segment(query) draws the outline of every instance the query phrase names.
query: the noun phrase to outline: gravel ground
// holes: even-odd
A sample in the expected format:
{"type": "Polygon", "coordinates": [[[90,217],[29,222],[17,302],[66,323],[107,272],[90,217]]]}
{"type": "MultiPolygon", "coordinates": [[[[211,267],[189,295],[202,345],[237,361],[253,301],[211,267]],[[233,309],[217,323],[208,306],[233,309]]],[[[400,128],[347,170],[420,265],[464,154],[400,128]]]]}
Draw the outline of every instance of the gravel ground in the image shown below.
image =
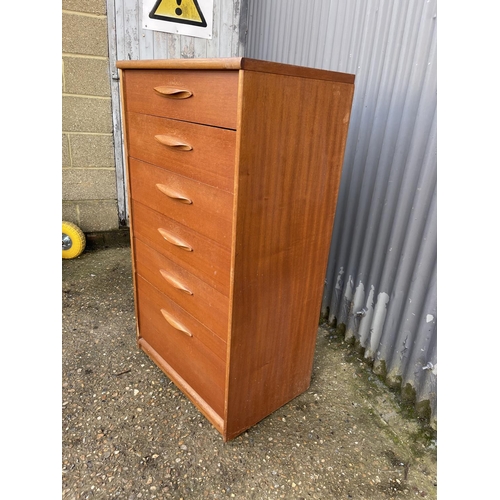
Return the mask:
{"type": "Polygon", "coordinates": [[[248,499],[366,499],[437,498],[436,436],[434,431],[410,415],[395,395],[372,374],[355,349],[349,345],[328,324],[319,327],[312,383],[307,391],[228,444],[191,403],[136,345],[130,249],[126,246],[85,251],[79,258],[62,262],[62,499],[69,499],[248,499]]]}

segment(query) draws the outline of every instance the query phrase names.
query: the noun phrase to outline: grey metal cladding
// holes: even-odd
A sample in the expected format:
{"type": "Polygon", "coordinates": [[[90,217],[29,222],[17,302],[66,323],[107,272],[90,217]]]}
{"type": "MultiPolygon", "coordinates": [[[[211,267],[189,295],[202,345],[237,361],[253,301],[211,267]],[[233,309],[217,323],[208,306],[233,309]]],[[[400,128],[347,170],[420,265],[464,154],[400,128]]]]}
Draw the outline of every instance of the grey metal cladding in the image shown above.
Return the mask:
{"type": "Polygon", "coordinates": [[[422,1],[317,0],[313,2],[250,0],[246,56],[356,74],[354,98],[321,312],[331,321],[345,325],[345,336],[359,341],[375,372],[383,375],[388,383],[414,392],[417,404],[428,404],[431,422],[437,421],[437,285],[436,281],[437,249],[436,179],[437,175],[436,113],[437,109],[436,0],[422,1]]]}

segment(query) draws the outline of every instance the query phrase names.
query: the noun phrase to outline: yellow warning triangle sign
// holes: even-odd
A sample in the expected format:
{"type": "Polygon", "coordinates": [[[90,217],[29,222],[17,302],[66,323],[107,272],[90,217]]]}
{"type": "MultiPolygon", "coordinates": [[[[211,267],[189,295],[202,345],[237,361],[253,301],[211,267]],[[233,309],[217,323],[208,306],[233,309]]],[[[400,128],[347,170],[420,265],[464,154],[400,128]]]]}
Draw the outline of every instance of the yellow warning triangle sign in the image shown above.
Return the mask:
{"type": "Polygon", "coordinates": [[[178,23],[187,24],[203,27],[207,27],[207,23],[199,6],[197,0],[157,0],[149,15],[150,18],[155,19],[178,23]]]}

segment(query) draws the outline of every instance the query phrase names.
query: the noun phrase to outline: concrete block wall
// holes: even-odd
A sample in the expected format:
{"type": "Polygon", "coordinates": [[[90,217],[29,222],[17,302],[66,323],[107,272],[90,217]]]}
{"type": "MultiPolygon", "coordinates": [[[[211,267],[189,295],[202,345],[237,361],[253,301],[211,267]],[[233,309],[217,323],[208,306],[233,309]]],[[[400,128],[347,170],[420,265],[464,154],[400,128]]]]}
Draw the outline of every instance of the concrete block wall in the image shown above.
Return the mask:
{"type": "Polygon", "coordinates": [[[85,232],[111,231],[119,228],[114,150],[108,51],[108,33],[106,11],[106,0],[62,0],[62,192],[62,219],[75,223],[85,232]]]}

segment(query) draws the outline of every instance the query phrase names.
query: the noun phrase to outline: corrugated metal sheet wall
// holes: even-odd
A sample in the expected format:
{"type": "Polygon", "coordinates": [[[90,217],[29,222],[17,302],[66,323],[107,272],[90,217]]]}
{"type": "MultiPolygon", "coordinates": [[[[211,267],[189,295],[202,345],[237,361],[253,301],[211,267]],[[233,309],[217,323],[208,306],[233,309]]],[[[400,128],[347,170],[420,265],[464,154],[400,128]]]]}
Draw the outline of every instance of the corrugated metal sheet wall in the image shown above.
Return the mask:
{"type": "Polygon", "coordinates": [[[323,311],[331,322],[346,325],[346,338],[355,338],[365,349],[365,356],[373,365],[374,371],[385,376],[390,385],[401,387],[405,395],[415,396],[417,405],[429,410],[432,424],[437,421],[437,355],[436,351],[437,319],[436,267],[437,259],[436,202],[436,109],[437,105],[436,48],[436,0],[318,0],[307,2],[295,0],[249,0],[248,41],[245,56],[357,74],[356,87],[323,301],[323,311]]]}

